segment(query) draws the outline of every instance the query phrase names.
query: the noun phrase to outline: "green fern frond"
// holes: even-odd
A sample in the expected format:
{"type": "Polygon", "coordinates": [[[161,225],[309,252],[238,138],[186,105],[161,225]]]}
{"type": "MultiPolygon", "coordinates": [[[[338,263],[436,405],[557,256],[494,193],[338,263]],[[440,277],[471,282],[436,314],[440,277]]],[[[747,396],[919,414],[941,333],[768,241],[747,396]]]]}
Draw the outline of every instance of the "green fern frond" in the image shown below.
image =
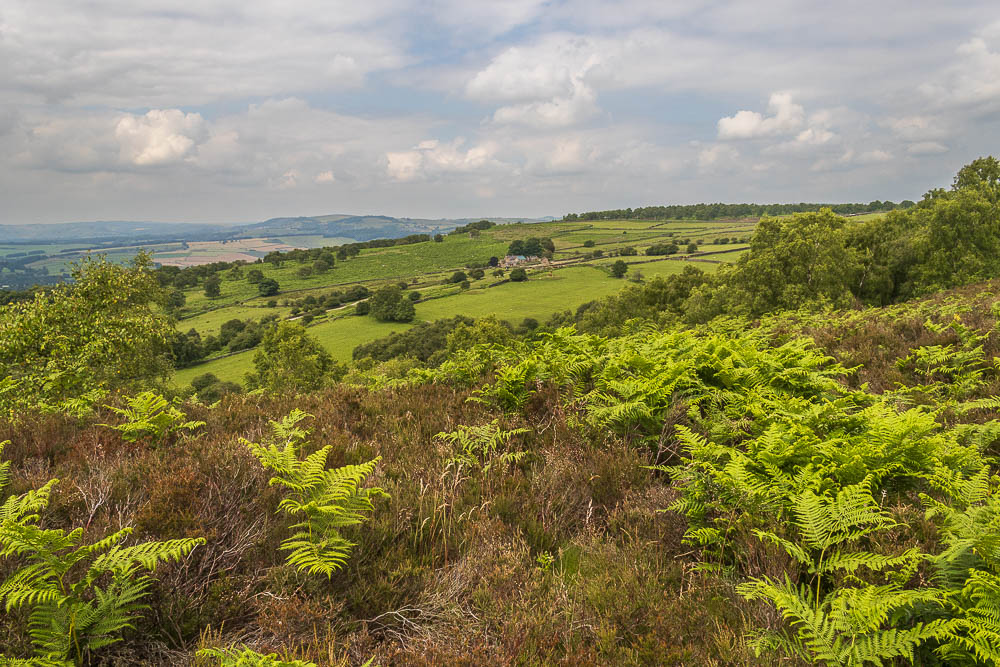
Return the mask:
{"type": "Polygon", "coordinates": [[[361,524],[374,509],[373,498],[387,495],[380,487],[362,488],[363,484],[374,472],[382,457],[357,465],[349,465],[330,470],[326,469],[327,456],[333,447],[326,446],[300,460],[295,445],[303,440],[309,432],[297,426],[308,414],[295,409],[290,415],[272,424],[273,438],[284,444],[280,450],[275,442],[264,445],[241,439],[265,469],[272,469],[280,475],[270,479],[269,484],[283,486],[289,494],[279,502],[277,511],[303,519],[292,527],[296,532],[281,543],[280,550],[290,551],[285,560],[298,570],[329,577],[344,566],[354,544],[340,534],[339,529],[361,524]]]}
{"type": "Polygon", "coordinates": [[[241,646],[223,648],[208,648],[198,650],[197,657],[204,660],[211,660],[213,665],[220,667],[318,667],[315,663],[298,660],[281,660],[276,653],[262,654],[241,646]]]}

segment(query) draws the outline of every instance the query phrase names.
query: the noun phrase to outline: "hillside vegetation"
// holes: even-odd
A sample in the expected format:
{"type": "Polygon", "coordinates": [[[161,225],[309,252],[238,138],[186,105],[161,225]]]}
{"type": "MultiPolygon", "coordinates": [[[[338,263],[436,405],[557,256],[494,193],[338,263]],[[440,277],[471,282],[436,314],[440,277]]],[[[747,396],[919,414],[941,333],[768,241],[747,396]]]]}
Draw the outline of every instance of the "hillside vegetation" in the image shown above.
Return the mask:
{"type": "MultiPolygon", "coordinates": [[[[641,282],[550,318],[507,319],[458,313],[432,322],[396,321],[427,304],[395,284],[350,301],[356,319],[397,327],[395,336],[371,340],[348,358],[333,356],[312,333],[341,320],[306,328],[294,320],[228,327],[227,334],[261,337],[251,352],[246,394],[219,381],[185,392],[171,390],[166,379],[177,349],[167,290],[142,255],[131,268],[92,259],[79,267],[75,282],[0,309],[0,500],[0,645],[9,664],[388,665],[992,665],[1000,658],[1000,501],[996,459],[1000,445],[1000,259],[1000,164],[986,157],[961,170],[951,189],[930,192],[918,205],[878,220],[846,221],[827,210],[761,221],[741,259],[710,274],[687,262],[676,275],[641,282]]],[[[451,298],[474,298],[455,281],[451,298]]]]}

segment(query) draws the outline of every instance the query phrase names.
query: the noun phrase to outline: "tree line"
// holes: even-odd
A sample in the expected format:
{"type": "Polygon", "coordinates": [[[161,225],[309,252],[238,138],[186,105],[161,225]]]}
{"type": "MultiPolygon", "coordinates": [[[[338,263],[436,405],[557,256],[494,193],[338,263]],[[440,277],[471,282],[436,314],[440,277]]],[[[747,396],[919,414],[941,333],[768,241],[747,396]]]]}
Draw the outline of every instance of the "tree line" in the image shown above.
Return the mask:
{"type": "Polygon", "coordinates": [[[868,203],[818,204],[814,203],[766,204],[743,203],[737,204],[715,203],[704,203],[689,205],[666,205],[584,212],[580,213],[569,213],[563,217],[563,221],[628,220],[672,220],[676,219],[709,220],[750,217],[757,218],[768,215],[773,216],[816,211],[827,208],[840,215],[849,215],[873,212],[882,212],[913,207],[915,203],[909,200],[899,202],[874,200],[868,203]]]}

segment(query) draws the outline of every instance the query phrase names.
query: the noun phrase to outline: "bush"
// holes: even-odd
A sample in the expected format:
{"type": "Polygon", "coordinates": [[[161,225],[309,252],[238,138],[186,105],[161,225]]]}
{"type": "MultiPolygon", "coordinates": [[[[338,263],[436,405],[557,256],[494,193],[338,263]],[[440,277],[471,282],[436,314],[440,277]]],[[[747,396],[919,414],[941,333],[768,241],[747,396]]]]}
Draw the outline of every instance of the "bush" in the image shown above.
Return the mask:
{"type": "Polygon", "coordinates": [[[464,281],[468,278],[464,271],[455,271],[452,275],[447,282],[453,284],[460,283],[464,281]]]}
{"type": "Polygon", "coordinates": [[[412,291],[408,293],[407,298],[411,301],[415,303],[419,301],[421,297],[420,292],[416,291],[412,291]]]}
{"type": "Polygon", "coordinates": [[[220,382],[219,378],[214,373],[207,372],[192,379],[191,383],[190,383],[196,392],[200,391],[208,386],[220,382]]]}
{"type": "Polygon", "coordinates": [[[679,246],[674,243],[662,243],[658,244],[655,244],[646,249],[645,254],[648,256],[654,256],[676,254],[679,250],[679,246]]]}
{"type": "Polygon", "coordinates": [[[196,395],[199,401],[207,405],[211,405],[219,401],[224,396],[228,394],[238,394],[242,393],[242,387],[235,383],[217,381],[206,386],[199,390],[196,395]]]}
{"type": "Polygon", "coordinates": [[[687,253],[694,253],[698,251],[698,247],[696,243],[689,243],[687,247],[687,253]]]}
{"type": "Polygon", "coordinates": [[[367,301],[361,301],[356,304],[355,309],[355,314],[363,316],[369,314],[370,310],[370,303],[367,301]]]}
{"type": "Polygon", "coordinates": [[[279,282],[272,278],[265,278],[258,283],[258,291],[260,296],[273,296],[279,293],[279,282]]]}
{"type": "Polygon", "coordinates": [[[485,276],[485,272],[482,268],[478,268],[470,271],[469,275],[472,279],[477,280],[481,279],[485,276]]]}
{"type": "Polygon", "coordinates": [[[636,256],[638,253],[636,248],[631,246],[627,246],[622,248],[619,254],[622,256],[636,256]]]}
{"type": "Polygon", "coordinates": [[[583,247],[587,248],[591,248],[595,246],[596,245],[594,240],[589,240],[589,239],[583,242],[583,247]]]}
{"type": "Polygon", "coordinates": [[[379,362],[402,358],[410,358],[433,364],[439,363],[447,346],[447,336],[460,324],[472,325],[475,320],[462,316],[456,316],[449,319],[442,319],[431,322],[420,323],[405,331],[392,333],[385,337],[357,346],[352,352],[352,358],[358,360],[368,357],[379,362]]]}
{"type": "Polygon", "coordinates": [[[377,290],[370,300],[370,314],[379,321],[386,322],[392,321],[397,322],[411,322],[415,315],[415,308],[411,300],[403,298],[402,292],[398,286],[387,286],[377,290]]]}
{"type": "Polygon", "coordinates": [[[514,269],[510,273],[510,280],[515,282],[519,282],[526,281],[528,278],[527,273],[524,269],[519,267],[514,269]]]}
{"type": "Polygon", "coordinates": [[[628,270],[628,264],[622,260],[617,260],[612,266],[611,270],[613,277],[618,278],[623,278],[628,270]]]}
{"type": "Polygon", "coordinates": [[[204,290],[205,297],[214,298],[219,297],[221,293],[221,278],[216,275],[212,275],[205,279],[204,290]]]}

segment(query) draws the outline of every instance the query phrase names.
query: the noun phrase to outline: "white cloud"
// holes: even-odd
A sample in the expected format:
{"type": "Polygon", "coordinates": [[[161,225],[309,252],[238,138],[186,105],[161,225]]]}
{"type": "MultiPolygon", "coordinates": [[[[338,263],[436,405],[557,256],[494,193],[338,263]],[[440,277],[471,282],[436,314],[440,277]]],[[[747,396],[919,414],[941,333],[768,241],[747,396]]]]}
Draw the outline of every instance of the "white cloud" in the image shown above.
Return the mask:
{"type": "Polygon", "coordinates": [[[386,153],[388,175],[396,181],[410,181],[439,174],[450,174],[470,172],[498,164],[495,157],[499,147],[494,142],[485,142],[471,147],[467,150],[461,150],[465,139],[459,138],[446,144],[435,140],[425,140],[416,145],[413,149],[404,151],[391,151],[386,153]]]}
{"type": "Polygon", "coordinates": [[[960,44],[955,51],[956,61],[951,64],[938,76],[922,84],[919,89],[925,96],[932,107],[944,108],[955,107],[979,107],[993,110],[1000,109],[1000,20],[980,29],[976,35],[960,44]]]}
{"type": "Polygon", "coordinates": [[[273,182],[273,187],[280,190],[286,190],[293,189],[297,187],[300,175],[297,169],[289,169],[273,182]]]}
{"type": "Polygon", "coordinates": [[[571,96],[590,70],[601,61],[598,45],[589,38],[560,34],[547,35],[539,44],[528,47],[512,47],[504,51],[470,79],[466,87],[466,93],[470,98],[483,101],[520,102],[571,96]]]}
{"type": "Polygon", "coordinates": [[[517,26],[537,17],[547,2],[543,0],[479,0],[472,2],[465,0],[432,0],[426,3],[425,10],[438,22],[477,40],[502,34],[517,26]]]}
{"type": "Polygon", "coordinates": [[[336,179],[333,172],[329,170],[317,173],[314,178],[314,182],[318,184],[325,184],[334,183],[336,179]]]}
{"type": "Polygon", "coordinates": [[[493,121],[502,124],[520,124],[540,128],[571,126],[592,117],[597,113],[596,94],[581,81],[577,80],[571,95],[564,97],[555,97],[550,100],[504,106],[497,109],[493,116],[493,121]]]}
{"type": "Polygon", "coordinates": [[[739,152],[733,147],[723,144],[717,144],[702,150],[698,153],[697,162],[699,170],[703,173],[721,170],[729,170],[733,168],[740,157],[739,152]]]}
{"type": "Polygon", "coordinates": [[[0,85],[44,99],[86,105],[109,104],[127,108],[194,105],[230,99],[287,94],[307,90],[341,90],[361,85],[369,73],[408,64],[401,42],[388,29],[372,30],[371,25],[397,16],[398,0],[369,0],[359,3],[339,3],[335,8],[320,0],[304,0],[294,3],[211,1],[181,6],[165,0],[137,3],[121,0],[85,4],[71,0],[52,0],[42,12],[33,0],[11,0],[3,6],[4,31],[0,37],[0,60],[9,67],[0,85]]]}
{"type": "Polygon", "coordinates": [[[907,147],[907,152],[913,155],[934,155],[948,152],[948,147],[938,142],[918,142],[907,147]]]}
{"type": "Polygon", "coordinates": [[[177,109],[151,110],[143,116],[128,115],[120,119],[116,125],[115,136],[121,147],[121,160],[139,166],[148,166],[166,164],[184,159],[191,151],[196,141],[204,133],[204,120],[198,113],[185,113],[177,109]]]}
{"type": "Polygon", "coordinates": [[[860,164],[875,164],[892,161],[893,157],[892,154],[887,151],[880,149],[876,149],[863,152],[858,156],[857,161],[860,164]]]}
{"type": "Polygon", "coordinates": [[[805,121],[804,107],[793,102],[790,93],[773,93],[769,99],[768,110],[772,115],[767,117],[758,112],[743,110],[737,112],[734,116],[721,118],[717,124],[719,139],[749,139],[789,134],[802,126],[805,121]]]}

